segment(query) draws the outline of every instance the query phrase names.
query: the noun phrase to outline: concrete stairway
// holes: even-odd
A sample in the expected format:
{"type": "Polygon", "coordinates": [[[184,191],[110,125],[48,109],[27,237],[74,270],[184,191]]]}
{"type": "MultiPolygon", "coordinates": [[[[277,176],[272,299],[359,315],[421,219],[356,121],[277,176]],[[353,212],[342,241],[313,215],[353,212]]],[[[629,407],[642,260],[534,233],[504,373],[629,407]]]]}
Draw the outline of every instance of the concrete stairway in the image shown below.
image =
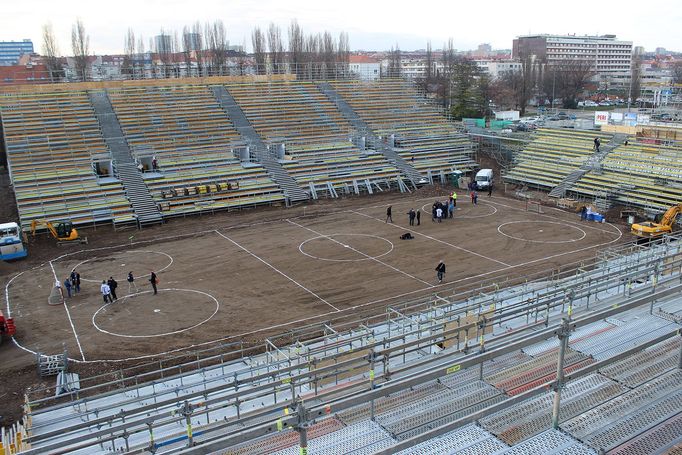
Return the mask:
{"type": "Polygon", "coordinates": [[[250,150],[254,152],[258,160],[265,169],[276,184],[280,186],[289,202],[296,202],[307,201],[310,197],[307,192],[301,189],[297,182],[281,165],[273,155],[269,153],[259,134],[255,130],[245,115],[240,107],[226,88],[220,85],[210,87],[216,99],[231,120],[243,139],[249,144],[250,150]]]}
{"type": "Polygon", "coordinates": [[[607,155],[617,147],[622,144],[627,136],[623,134],[614,134],[610,141],[601,147],[599,153],[596,152],[578,168],[565,177],[564,180],[552,189],[549,194],[549,197],[559,198],[564,196],[567,190],[573,186],[579,179],[599,165],[607,155]]]}
{"type": "Polygon", "coordinates": [[[346,120],[359,132],[365,135],[366,139],[369,144],[373,144],[376,150],[384,155],[386,159],[398,169],[410,180],[415,188],[418,183],[423,183],[427,180],[417,170],[406,161],[391,147],[386,144],[377,137],[368,125],[338,93],[328,82],[318,82],[318,86],[321,92],[325,94],[330,101],[335,104],[346,120]]]}
{"type": "Polygon", "coordinates": [[[133,159],[121,128],[106,91],[89,91],[89,97],[99,122],[103,137],[111,152],[115,169],[124,187],[127,197],[131,203],[139,225],[162,223],[163,218],[145,183],[133,159]]]}

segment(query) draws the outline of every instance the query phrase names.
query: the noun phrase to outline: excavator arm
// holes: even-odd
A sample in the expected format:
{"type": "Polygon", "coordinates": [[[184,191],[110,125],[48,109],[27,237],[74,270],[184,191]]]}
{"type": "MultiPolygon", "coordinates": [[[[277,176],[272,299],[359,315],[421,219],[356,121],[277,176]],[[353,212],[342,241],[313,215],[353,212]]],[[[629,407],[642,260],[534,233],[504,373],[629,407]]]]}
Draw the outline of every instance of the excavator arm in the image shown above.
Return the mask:
{"type": "Polygon", "coordinates": [[[678,204],[678,205],[670,207],[666,212],[663,217],[660,224],[671,227],[671,229],[675,222],[677,217],[682,211],[682,204],[678,204]]]}

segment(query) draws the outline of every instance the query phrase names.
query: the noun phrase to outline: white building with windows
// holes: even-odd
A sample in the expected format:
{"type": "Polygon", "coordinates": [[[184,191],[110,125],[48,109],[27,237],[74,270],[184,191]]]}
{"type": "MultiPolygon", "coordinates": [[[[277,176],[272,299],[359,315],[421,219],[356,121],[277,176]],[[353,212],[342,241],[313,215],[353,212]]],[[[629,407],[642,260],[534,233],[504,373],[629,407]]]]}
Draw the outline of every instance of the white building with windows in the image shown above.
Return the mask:
{"type": "Polygon", "coordinates": [[[380,78],[381,74],[381,65],[380,61],[372,57],[364,55],[351,55],[349,58],[349,68],[350,72],[357,75],[362,80],[375,80],[380,78]]]}
{"type": "Polygon", "coordinates": [[[595,73],[595,82],[599,83],[602,88],[617,88],[628,84],[631,70],[633,47],[632,41],[626,41],[618,40],[615,35],[587,36],[542,34],[521,36],[513,41],[512,57],[517,59],[527,55],[534,55],[539,61],[549,65],[556,64],[563,64],[570,61],[581,60],[591,62],[592,68],[595,73]]]}

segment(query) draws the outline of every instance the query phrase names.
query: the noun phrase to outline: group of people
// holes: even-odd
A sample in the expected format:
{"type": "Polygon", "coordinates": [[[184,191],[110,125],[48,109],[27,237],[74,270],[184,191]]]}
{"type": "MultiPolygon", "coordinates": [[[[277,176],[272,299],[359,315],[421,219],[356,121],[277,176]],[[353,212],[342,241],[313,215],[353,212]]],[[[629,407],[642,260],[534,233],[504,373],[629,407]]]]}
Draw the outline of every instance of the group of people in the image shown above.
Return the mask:
{"type": "MultiPolygon", "coordinates": [[[[116,292],[118,285],[117,281],[112,276],[107,280],[103,280],[100,289],[104,302],[105,303],[112,303],[118,299],[116,292]]],[[[128,293],[131,294],[134,288],[136,292],[140,292],[135,280],[132,270],[128,274],[126,279],[128,283],[128,293]]],[[[158,293],[157,286],[159,282],[158,278],[154,271],[151,271],[149,281],[153,289],[154,296],[158,293]]]]}
{"type": "Polygon", "coordinates": [[[74,294],[80,293],[81,278],[79,273],[74,269],[69,276],[65,279],[63,283],[64,289],[66,289],[68,298],[72,298],[72,289],[74,294]]]}
{"type": "MultiPolygon", "coordinates": [[[[104,303],[112,303],[118,299],[116,292],[118,286],[118,282],[111,275],[108,280],[102,280],[100,290],[104,303]]],[[[79,272],[74,269],[67,278],[63,281],[63,287],[66,291],[66,297],[70,298],[74,295],[80,293],[81,289],[81,277],[79,272]]],[[[137,285],[132,270],[127,274],[128,289],[128,293],[139,292],[139,289],[137,285]]],[[[154,271],[151,271],[149,281],[152,287],[154,296],[158,293],[157,286],[159,282],[158,278],[154,271]]],[[[62,286],[58,282],[58,287],[62,286]]]]}

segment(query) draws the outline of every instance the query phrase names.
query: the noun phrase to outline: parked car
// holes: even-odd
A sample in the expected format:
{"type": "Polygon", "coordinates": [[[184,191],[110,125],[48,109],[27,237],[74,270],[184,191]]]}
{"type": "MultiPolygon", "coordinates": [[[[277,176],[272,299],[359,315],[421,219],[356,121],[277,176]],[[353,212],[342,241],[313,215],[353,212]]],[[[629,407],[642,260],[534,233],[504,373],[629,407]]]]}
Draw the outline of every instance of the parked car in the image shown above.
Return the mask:
{"type": "Polygon", "coordinates": [[[609,106],[611,105],[610,102],[606,101],[602,101],[598,103],[598,106],[609,106]]]}
{"type": "Polygon", "coordinates": [[[586,100],[583,102],[583,106],[586,107],[595,107],[599,105],[595,102],[591,100],[586,100]]]}

